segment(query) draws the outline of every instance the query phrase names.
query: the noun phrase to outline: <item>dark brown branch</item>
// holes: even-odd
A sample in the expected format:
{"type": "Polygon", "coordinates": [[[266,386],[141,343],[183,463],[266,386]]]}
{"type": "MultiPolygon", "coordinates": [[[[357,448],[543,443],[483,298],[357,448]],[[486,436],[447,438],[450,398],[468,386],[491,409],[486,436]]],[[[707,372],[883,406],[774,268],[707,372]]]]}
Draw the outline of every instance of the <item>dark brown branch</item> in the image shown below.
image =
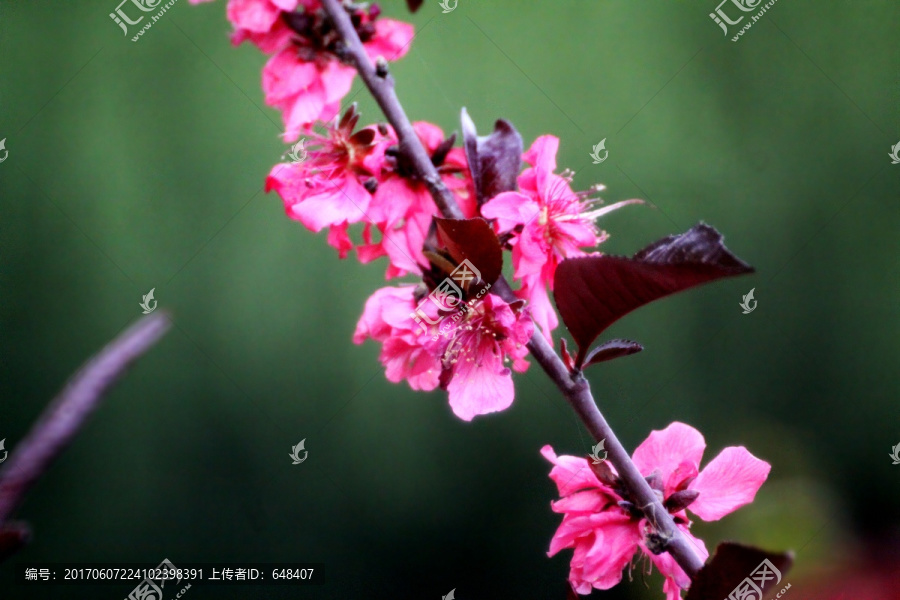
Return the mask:
{"type": "Polygon", "coordinates": [[[157,342],[170,327],[169,316],[161,311],[142,318],[112,341],[78,371],[45,410],[27,435],[10,453],[9,459],[0,471],[0,530],[12,535],[14,528],[7,528],[7,521],[29,490],[80,431],[89,416],[99,405],[105,394],[131,364],[157,342]]]}
{"type": "MultiPolygon", "coordinates": [[[[609,459],[616,468],[620,477],[662,539],[669,540],[665,548],[688,575],[693,577],[704,564],[689,540],[678,530],[669,514],[639,471],[599,410],[591,392],[589,383],[582,377],[573,378],[544,336],[537,329],[528,345],[530,352],[566,398],[595,440],[604,440],[609,459]]],[[[426,183],[443,216],[450,218],[463,218],[462,214],[452,194],[442,181],[416,134],[399,101],[385,63],[380,63],[378,68],[371,63],[349,18],[339,0],[322,0],[324,8],[340,33],[346,46],[345,56],[351,60],[368,88],[398,135],[401,151],[407,155],[416,175],[426,183]]],[[[516,300],[509,285],[502,277],[493,288],[495,292],[508,301],[516,300]]]]}

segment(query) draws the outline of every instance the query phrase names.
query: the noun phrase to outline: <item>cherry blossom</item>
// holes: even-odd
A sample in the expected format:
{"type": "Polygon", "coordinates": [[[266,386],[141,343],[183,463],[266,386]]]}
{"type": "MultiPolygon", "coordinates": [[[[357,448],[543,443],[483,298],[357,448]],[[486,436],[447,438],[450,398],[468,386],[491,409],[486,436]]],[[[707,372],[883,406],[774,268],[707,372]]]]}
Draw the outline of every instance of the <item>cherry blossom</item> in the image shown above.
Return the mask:
{"type": "MultiPolygon", "coordinates": [[[[410,273],[421,274],[423,266],[428,264],[423,252],[424,243],[435,216],[441,215],[425,183],[412,176],[397,148],[389,148],[383,170],[369,210],[369,216],[382,235],[381,240],[360,249],[361,260],[367,262],[381,256],[387,256],[390,262],[386,275],[388,279],[410,273]]],[[[466,217],[475,216],[474,191],[462,148],[452,148],[454,138],[445,139],[443,131],[437,126],[426,122],[419,122],[412,124],[420,140],[436,166],[443,182],[452,191],[466,217]]],[[[388,127],[388,134],[397,143],[394,131],[388,127]]]]}
{"type": "MultiPolygon", "coordinates": [[[[366,220],[371,200],[384,159],[384,151],[390,141],[379,133],[377,127],[369,127],[353,133],[359,117],[354,107],[347,111],[340,122],[327,126],[325,135],[311,133],[308,138],[307,157],[303,162],[278,164],[273,168],[266,182],[266,191],[275,190],[282,198],[285,210],[289,217],[302,223],[314,233],[329,227],[328,243],[337,249],[343,259],[354,246],[348,232],[349,225],[366,220]]],[[[364,231],[364,238],[369,237],[369,231],[364,231]]]]}
{"type": "Polygon", "coordinates": [[[436,335],[413,316],[416,310],[427,310],[431,321],[440,317],[435,306],[427,301],[420,304],[421,297],[413,286],[383,288],[375,292],[368,300],[353,337],[355,343],[360,344],[370,338],[382,343],[380,359],[385,368],[388,380],[394,382],[406,380],[413,389],[432,390],[440,386],[448,391],[450,407],[459,418],[470,422],[475,416],[504,410],[512,404],[514,397],[511,369],[522,373],[528,366],[526,345],[533,332],[532,320],[517,306],[508,304],[498,297],[489,294],[478,300],[469,301],[458,313],[459,321],[450,316],[452,326],[441,325],[441,335],[436,335]]]}
{"type": "Polygon", "coordinates": [[[587,192],[574,192],[571,187],[571,173],[555,174],[559,138],[547,135],[538,137],[522,158],[530,165],[518,178],[519,191],[503,192],[488,201],[482,208],[484,218],[494,219],[499,233],[514,233],[512,259],[515,272],[513,276],[523,284],[518,295],[530,301],[532,314],[549,341],[551,332],[559,323],[549,299],[548,290],[552,289],[554,272],[559,263],[566,258],[585,255],[583,248],[595,248],[609,237],[594,224],[596,219],[628,204],[642,202],[638,200],[627,200],[607,206],[594,207],[598,201],[587,198],[591,193],[601,190],[603,186],[596,186],[587,192]]]}
{"type": "MultiPolygon", "coordinates": [[[[612,465],[604,461],[598,465],[586,458],[557,455],[548,444],[540,452],[554,465],[549,475],[557,485],[561,499],[551,503],[552,511],[563,514],[563,520],[551,541],[549,555],[553,555],[566,548],[574,548],[568,580],[578,594],[589,594],[592,588],[609,589],[621,581],[624,568],[631,564],[638,550],[655,565],[665,577],[664,590],[668,600],[678,600],[681,590],[690,586],[690,579],[664,549],[664,540],[659,539],[653,524],[633,502],[612,465]]],[[[771,465],[751,455],[744,447],[727,447],[700,471],[699,466],[706,445],[701,433],[687,424],[675,422],[663,430],[653,432],[634,452],[632,461],[658,495],[679,529],[694,546],[702,560],[710,555],[702,541],[692,536],[686,509],[703,520],[714,521],[753,501],[756,493],[768,476],[771,465]]]]}

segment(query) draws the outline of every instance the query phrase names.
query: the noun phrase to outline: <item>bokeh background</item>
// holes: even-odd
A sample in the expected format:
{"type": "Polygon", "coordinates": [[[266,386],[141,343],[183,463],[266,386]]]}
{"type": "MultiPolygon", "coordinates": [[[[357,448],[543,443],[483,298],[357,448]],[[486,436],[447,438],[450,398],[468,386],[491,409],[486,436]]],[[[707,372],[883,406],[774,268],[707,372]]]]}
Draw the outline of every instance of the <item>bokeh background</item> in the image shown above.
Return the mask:
{"type": "MultiPolygon", "coordinates": [[[[373,343],[355,347],[350,337],[367,295],[383,284],[384,265],[341,261],[323,239],[285,217],[278,197],[262,192],[264,177],[285,151],[278,113],[264,105],[259,80],[265,57],[251,46],[231,47],[223,1],[194,7],[181,0],[135,44],[108,18],[117,2],[0,2],[0,132],[10,156],[0,166],[0,434],[11,452],[48,401],[83,361],[140,314],[139,301],[151,289],[177,325],[113,392],[74,444],[32,492],[18,514],[35,528],[34,543],[0,568],[2,598],[122,598],[132,586],[26,588],[11,583],[16,562],[302,561],[326,563],[326,586],[278,588],[192,587],[189,598],[439,598],[455,587],[457,598],[563,598],[570,552],[548,560],[545,553],[559,518],[548,509],[555,492],[538,449],[549,442],[561,453],[588,453],[591,440],[538,367],[517,377],[513,408],[466,424],[453,416],[442,392],[418,393],[386,381],[373,343]],[[287,454],[304,438],[309,460],[293,467],[287,454]]],[[[900,138],[900,53],[896,45],[900,7],[893,1],[781,0],[735,44],[709,18],[716,1],[463,1],[448,15],[432,0],[411,17],[401,1],[382,2],[386,15],[414,22],[419,33],[408,56],[392,68],[410,118],[434,121],[451,132],[464,105],[484,131],[499,116],[513,121],[527,142],[549,132],[562,138],[559,164],[576,170],[576,188],[605,183],[607,201],[644,197],[655,207],[630,207],[605,218],[606,252],[630,254],[654,240],[704,220],[724,232],[728,246],[759,272],[664,300],[620,321],[607,334],[644,342],[645,353],[595,368],[589,375],[601,407],[629,449],[674,420],[689,422],[706,434],[708,460],[726,445],[743,445],[772,464],[772,474],[754,504],[714,524],[694,524],[710,548],[729,538],[796,552],[797,566],[787,577],[797,598],[864,560],[881,573],[895,572],[900,508],[900,470],[887,455],[900,440],[897,297],[900,168],[887,155],[900,138]],[[610,159],[594,166],[587,153],[605,137],[610,159]],[[753,287],[759,308],[744,316],[737,303],[753,287]]],[[[635,568],[632,580],[597,598],[662,598],[659,578],[635,568]]],[[[358,80],[351,95],[369,123],[382,117],[358,80]]]]}

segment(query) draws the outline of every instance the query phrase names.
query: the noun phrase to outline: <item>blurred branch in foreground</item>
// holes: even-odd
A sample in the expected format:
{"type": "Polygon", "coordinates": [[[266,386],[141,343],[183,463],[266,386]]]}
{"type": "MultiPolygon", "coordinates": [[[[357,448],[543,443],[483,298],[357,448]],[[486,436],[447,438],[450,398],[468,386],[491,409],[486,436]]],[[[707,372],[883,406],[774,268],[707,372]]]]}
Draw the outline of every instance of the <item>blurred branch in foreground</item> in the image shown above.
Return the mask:
{"type": "Polygon", "coordinates": [[[8,462],[0,472],[0,561],[4,560],[28,542],[31,532],[25,523],[7,521],[22,501],[27,492],[47,470],[52,463],[72,441],[110,388],[124,373],[128,367],[154,345],[170,327],[169,315],[162,311],[142,318],[118,336],[75,373],[58,395],[45,410],[25,438],[17,445],[8,462]]]}

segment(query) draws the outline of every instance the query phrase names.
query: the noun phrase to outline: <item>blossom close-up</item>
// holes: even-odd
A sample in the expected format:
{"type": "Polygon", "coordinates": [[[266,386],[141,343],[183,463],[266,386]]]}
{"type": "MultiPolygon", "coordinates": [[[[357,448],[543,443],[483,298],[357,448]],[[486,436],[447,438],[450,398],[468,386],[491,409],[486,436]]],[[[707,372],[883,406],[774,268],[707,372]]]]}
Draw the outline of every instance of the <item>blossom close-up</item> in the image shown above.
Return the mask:
{"type": "MultiPolygon", "coordinates": [[[[580,594],[589,594],[592,589],[609,589],[621,581],[625,568],[632,565],[637,554],[651,561],[665,578],[664,589],[668,600],[678,600],[682,589],[689,587],[690,579],[668,554],[660,553],[660,540],[654,537],[656,524],[643,514],[623,487],[614,467],[607,462],[596,464],[589,458],[556,454],[550,446],[543,446],[541,454],[554,465],[549,473],[557,488],[561,499],[551,504],[553,511],[563,515],[563,520],[552,539],[549,552],[550,557],[565,549],[573,549],[569,577],[570,585],[580,594]]],[[[752,502],[770,472],[770,465],[752,455],[743,447],[726,447],[701,470],[700,465],[706,445],[701,433],[689,425],[676,422],[662,430],[653,432],[633,453],[634,464],[655,491],[681,531],[704,560],[709,554],[703,541],[691,535],[688,511],[705,521],[715,521],[752,502]]]]}

